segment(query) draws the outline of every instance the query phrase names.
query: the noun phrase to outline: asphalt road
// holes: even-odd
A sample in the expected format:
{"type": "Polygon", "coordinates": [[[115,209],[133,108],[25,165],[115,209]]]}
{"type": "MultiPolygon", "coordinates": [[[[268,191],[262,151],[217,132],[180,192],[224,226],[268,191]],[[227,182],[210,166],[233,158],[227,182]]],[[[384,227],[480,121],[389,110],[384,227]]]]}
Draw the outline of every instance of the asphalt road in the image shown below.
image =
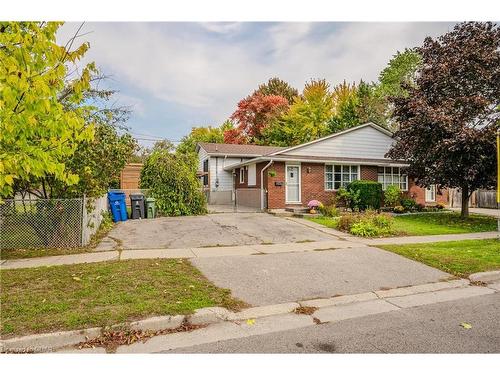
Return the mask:
{"type": "Polygon", "coordinates": [[[170,351],[166,353],[377,353],[500,353],[500,295],[496,293],[491,295],[469,298],[455,301],[429,305],[332,323],[274,333],[195,346],[170,351]],[[473,327],[465,330],[460,323],[470,323],[473,327]]]}

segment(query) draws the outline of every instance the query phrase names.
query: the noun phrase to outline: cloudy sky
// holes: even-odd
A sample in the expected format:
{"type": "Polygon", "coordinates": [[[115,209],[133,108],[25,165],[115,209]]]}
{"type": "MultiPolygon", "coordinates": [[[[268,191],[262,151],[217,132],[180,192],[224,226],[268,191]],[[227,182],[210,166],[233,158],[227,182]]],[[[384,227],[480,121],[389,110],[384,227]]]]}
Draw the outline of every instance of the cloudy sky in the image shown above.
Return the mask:
{"type": "MultiPolygon", "coordinates": [[[[192,126],[218,125],[230,116],[239,100],[249,94],[260,84],[275,76],[287,81],[300,90],[310,78],[325,78],[333,85],[342,81],[375,80],[392,55],[399,50],[420,45],[426,36],[437,36],[451,29],[454,24],[446,23],[186,23],[177,22],[137,23],[102,23],[86,23],[79,34],[84,34],[78,41],[90,41],[90,48],[85,61],[94,61],[103,72],[112,77],[106,84],[120,91],[116,98],[117,103],[132,106],[134,112],[128,124],[132,133],[176,140],[187,134],[192,126]]],[[[60,30],[57,41],[64,43],[74,34],[79,24],[67,23],[60,30]]]]}

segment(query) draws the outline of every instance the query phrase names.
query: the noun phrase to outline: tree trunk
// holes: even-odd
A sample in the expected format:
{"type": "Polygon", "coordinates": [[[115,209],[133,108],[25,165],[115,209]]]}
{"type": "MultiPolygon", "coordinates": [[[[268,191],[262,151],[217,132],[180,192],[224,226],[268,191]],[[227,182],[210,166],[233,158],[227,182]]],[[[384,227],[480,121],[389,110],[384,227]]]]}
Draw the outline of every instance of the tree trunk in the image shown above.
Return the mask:
{"type": "Polygon", "coordinates": [[[469,191],[468,186],[464,186],[462,187],[461,188],[461,218],[467,218],[469,215],[469,191]]]}

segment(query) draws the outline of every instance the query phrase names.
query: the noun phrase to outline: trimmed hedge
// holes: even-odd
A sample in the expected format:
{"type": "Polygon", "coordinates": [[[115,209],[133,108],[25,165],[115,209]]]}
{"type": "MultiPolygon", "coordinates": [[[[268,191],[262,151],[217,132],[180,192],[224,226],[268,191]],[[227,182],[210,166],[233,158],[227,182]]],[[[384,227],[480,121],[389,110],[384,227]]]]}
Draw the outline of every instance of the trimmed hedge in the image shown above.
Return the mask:
{"type": "Polygon", "coordinates": [[[359,192],[358,198],[355,202],[351,202],[351,209],[358,209],[363,211],[369,208],[375,209],[379,209],[381,205],[383,193],[382,190],[382,184],[378,182],[369,180],[356,180],[347,185],[347,190],[353,195],[359,192]]]}

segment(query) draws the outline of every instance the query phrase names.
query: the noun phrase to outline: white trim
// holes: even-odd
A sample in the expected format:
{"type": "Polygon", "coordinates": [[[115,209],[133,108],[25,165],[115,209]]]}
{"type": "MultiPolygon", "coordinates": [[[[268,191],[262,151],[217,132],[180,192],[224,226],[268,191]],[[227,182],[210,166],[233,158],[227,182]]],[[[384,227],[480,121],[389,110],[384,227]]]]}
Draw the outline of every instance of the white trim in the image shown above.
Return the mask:
{"type": "Polygon", "coordinates": [[[285,204],[300,204],[301,202],[301,172],[301,164],[285,164],[285,204]],[[298,192],[299,200],[297,201],[289,201],[288,198],[288,167],[297,167],[298,169],[298,192]]]}
{"type": "Polygon", "coordinates": [[[429,187],[425,188],[425,202],[431,203],[436,202],[436,187],[433,183],[432,185],[429,185],[429,187]],[[428,200],[427,197],[428,192],[430,192],[433,198],[428,200]]]}
{"type": "Polygon", "coordinates": [[[244,172],[245,168],[244,167],[240,167],[239,170],[240,170],[239,173],[239,182],[240,184],[244,184],[245,180],[244,172]]]}
{"type": "Polygon", "coordinates": [[[305,143],[295,146],[282,150],[272,153],[267,155],[272,156],[278,155],[316,143],[332,138],[354,131],[361,129],[365,127],[369,126],[381,132],[390,137],[394,134],[388,130],[381,127],[377,125],[372,122],[367,122],[369,123],[362,124],[345,130],[340,132],[331,134],[327,136],[305,143]]]}
{"type": "Polygon", "coordinates": [[[334,166],[336,165],[341,166],[341,167],[346,165],[351,166],[357,166],[357,180],[361,180],[361,165],[356,163],[325,163],[324,166],[324,191],[330,192],[334,192],[338,190],[339,189],[335,189],[335,179],[334,174],[335,176],[334,166]],[[327,181],[326,180],[326,166],[331,164],[332,168],[332,173],[333,177],[332,184],[333,188],[331,189],[327,189],[326,186],[327,181]]]}
{"type": "Polygon", "coordinates": [[[358,164],[363,165],[378,166],[395,167],[399,167],[403,168],[409,166],[409,164],[398,162],[393,161],[390,159],[386,160],[389,163],[381,165],[379,161],[346,161],[338,160],[334,161],[326,159],[317,159],[295,158],[291,157],[283,158],[276,158],[264,156],[252,159],[236,164],[231,165],[224,168],[225,170],[229,170],[254,163],[257,163],[261,161],[285,162],[302,163],[325,164],[337,164],[354,165],[358,164]]]}
{"type": "Polygon", "coordinates": [[[249,187],[252,186],[257,186],[257,182],[256,165],[255,163],[248,165],[247,172],[247,184],[249,187]]]}

